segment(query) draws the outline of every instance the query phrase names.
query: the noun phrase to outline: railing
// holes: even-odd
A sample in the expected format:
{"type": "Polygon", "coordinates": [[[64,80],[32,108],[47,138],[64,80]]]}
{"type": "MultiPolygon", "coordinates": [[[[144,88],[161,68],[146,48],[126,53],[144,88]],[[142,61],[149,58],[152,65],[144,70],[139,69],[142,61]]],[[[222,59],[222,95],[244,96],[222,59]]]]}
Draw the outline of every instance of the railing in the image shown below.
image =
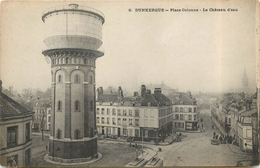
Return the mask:
{"type": "Polygon", "coordinates": [[[42,12],[42,15],[45,15],[50,12],[64,10],[73,10],[78,11],[82,10],[87,11],[98,14],[99,15],[105,19],[105,15],[100,11],[90,7],[82,6],[76,6],[76,9],[74,6],[64,5],[63,6],[59,6],[53,7],[47,9],[42,12]]]}

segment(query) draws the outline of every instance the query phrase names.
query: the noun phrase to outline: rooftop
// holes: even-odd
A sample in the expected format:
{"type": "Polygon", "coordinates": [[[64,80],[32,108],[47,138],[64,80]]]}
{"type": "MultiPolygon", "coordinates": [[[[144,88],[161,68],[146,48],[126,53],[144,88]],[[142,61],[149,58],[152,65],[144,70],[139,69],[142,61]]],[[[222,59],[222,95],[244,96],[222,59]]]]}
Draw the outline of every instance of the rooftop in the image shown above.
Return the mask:
{"type": "Polygon", "coordinates": [[[10,119],[19,117],[23,117],[29,115],[33,115],[33,112],[31,112],[21,105],[3,93],[0,93],[0,119],[2,120],[6,119],[10,119]]]}
{"type": "Polygon", "coordinates": [[[252,114],[257,113],[257,108],[253,108],[255,109],[252,109],[248,111],[244,111],[240,112],[240,115],[243,116],[250,116],[250,118],[252,114]]]}
{"type": "Polygon", "coordinates": [[[174,101],[174,105],[196,105],[196,100],[195,100],[191,98],[186,95],[183,95],[180,99],[175,102],[174,101]]]}

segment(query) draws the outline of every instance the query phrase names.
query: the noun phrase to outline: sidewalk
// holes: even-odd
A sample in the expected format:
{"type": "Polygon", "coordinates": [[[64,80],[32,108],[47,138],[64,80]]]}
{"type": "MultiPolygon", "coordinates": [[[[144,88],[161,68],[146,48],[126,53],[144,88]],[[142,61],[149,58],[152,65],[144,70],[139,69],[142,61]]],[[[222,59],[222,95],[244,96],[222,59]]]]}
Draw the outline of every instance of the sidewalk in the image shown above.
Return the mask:
{"type": "Polygon", "coordinates": [[[146,165],[153,157],[157,155],[157,152],[154,150],[148,147],[144,146],[145,148],[143,149],[143,153],[138,156],[138,160],[135,160],[130,162],[123,167],[142,167],[146,165]]]}
{"type": "Polygon", "coordinates": [[[248,153],[242,151],[238,146],[230,144],[227,144],[230,149],[233,153],[247,155],[251,155],[253,154],[248,152],[248,153]]]}
{"type": "MultiPolygon", "coordinates": [[[[32,135],[40,135],[41,137],[42,133],[40,132],[32,132],[32,135]]],[[[44,132],[43,135],[46,136],[50,136],[50,133],[48,133],[44,132]]]]}

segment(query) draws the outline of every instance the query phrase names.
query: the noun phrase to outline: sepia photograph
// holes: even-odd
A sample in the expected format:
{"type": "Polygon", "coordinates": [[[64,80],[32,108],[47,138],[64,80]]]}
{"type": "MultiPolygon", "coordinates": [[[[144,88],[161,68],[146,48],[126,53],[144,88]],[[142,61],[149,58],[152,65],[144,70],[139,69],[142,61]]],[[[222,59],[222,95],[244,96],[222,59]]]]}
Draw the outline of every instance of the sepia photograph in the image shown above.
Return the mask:
{"type": "Polygon", "coordinates": [[[259,37],[259,0],[155,0],[151,1],[139,0],[117,0],[113,1],[99,0],[95,1],[85,0],[68,1],[64,0],[50,1],[39,0],[15,1],[1,1],[0,22],[0,126],[0,167],[139,167],[244,166],[259,166],[260,139],[259,94],[259,54],[260,48],[259,37]]]}

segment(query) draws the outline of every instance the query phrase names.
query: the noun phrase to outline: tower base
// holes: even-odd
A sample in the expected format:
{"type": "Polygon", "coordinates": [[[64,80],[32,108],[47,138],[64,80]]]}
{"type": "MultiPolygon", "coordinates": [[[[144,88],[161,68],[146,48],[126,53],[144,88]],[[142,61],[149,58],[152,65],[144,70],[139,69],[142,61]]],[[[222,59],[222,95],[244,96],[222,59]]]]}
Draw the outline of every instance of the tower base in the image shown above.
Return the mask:
{"type": "Polygon", "coordinates": [[[98,157],[97,146],[97,138],[86,138],[78,140],[62,139],[52,139],[50,136],[49,143],[49,151],[48,158],[53,161],[63,163],[73,163],[86,162],[90,161],[90,160],[98,157]]]}
{"type": "Polygon", "coordinates": [[[60,158],[58,160],[60,161],[54,161],[57,159],[52,157],[47,154],[44,156],[44,160],[49,163],[60,165],[69,166],[73,166],[80,165],[89,164],[100,160],[101,158],[102,160],[102,154],[98,153],[97,152],[97,157],[95,158],[84,158],[72,159],[66,160],[68,159],[61,159],[66,162],[59,162],[61,161],[60,158]],[[89,161],[86,161],[87,160],[89,161]]]}

